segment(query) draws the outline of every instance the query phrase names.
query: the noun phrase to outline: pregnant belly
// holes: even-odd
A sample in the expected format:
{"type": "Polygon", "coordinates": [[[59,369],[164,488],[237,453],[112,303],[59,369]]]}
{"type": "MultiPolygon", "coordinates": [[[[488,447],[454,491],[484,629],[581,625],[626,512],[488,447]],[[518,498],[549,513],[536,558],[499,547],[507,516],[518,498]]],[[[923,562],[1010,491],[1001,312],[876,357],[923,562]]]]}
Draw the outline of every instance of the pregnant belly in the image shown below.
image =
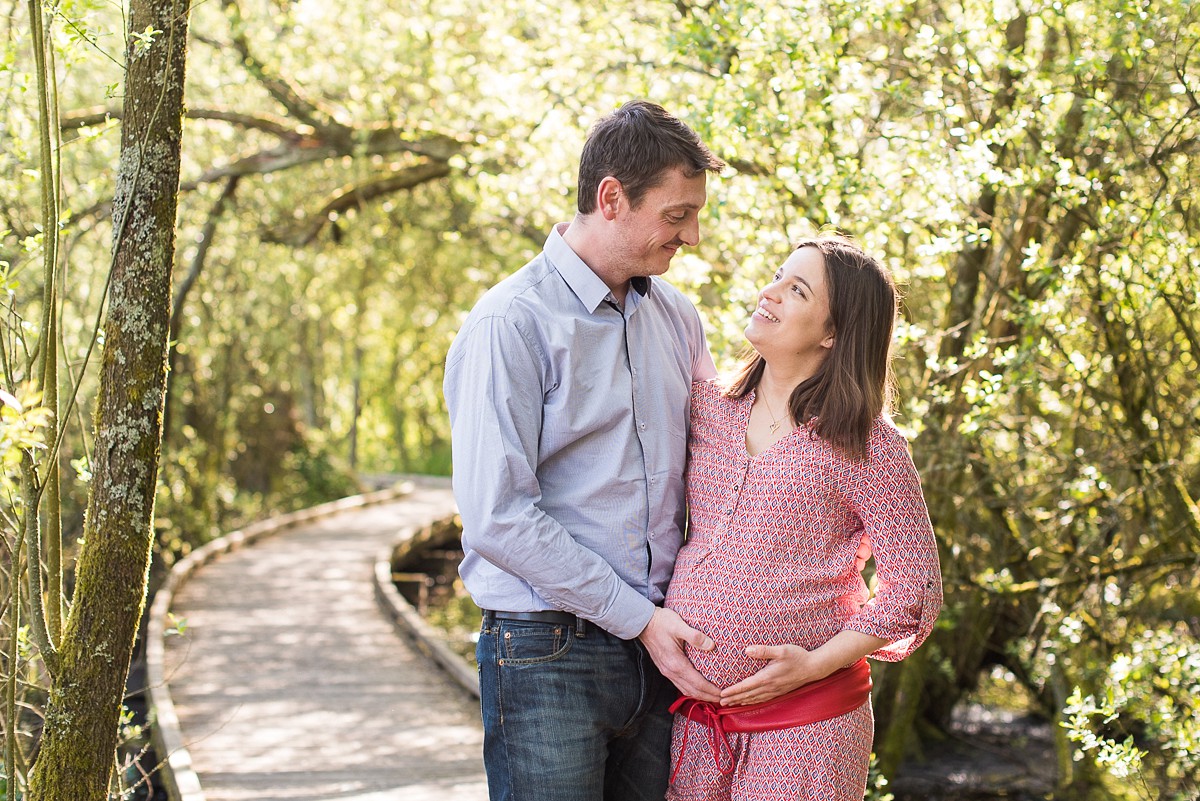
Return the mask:
{"type": "Polygon", "coordinates": [[[767,560],[749,564],[737,554],[732,556],[692,545],[681,549],[674,576],[665,598],[665,606],[677,612],[688,624],[710,636],[717,646],[708,652],[687,648],[687,654],[699,672],[719,687],[727,687],[761,670],[768,662],[745,656],[746,646],[794,644],[812,650],[836,635],[863,600],[826,576],[800,576],[767,560]]]}
{"type": "Polygon", "coordinates": [[[714,649],[707,652],[687,646],[686,652],[696,669],[710,681],[723,688],[735,683],[755,673],[767,664],[764,660],[749,658],[745,653],[746,646],[754,645],[802,644],[809,641],[812,635],[810,630],[798,631],[793,622],[798,618],[794,613],[786,614],[765,604],[740,603],[751,599],[741,598],[737,604],[714,604],[711,600],[699,603],[678,594],[668,595],[666,605],[678,613],[691,626],[707,634],[716,644],[714,649]]]}

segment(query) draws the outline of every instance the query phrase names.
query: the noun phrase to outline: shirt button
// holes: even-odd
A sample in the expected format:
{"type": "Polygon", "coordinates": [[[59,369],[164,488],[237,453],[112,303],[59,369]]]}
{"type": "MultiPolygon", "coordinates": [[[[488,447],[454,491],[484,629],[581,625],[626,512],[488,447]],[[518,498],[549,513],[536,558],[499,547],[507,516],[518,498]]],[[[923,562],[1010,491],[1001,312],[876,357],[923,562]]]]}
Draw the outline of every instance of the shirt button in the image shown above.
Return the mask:
{"type": "Polygon", "coordinates": [[[640,424],[640,429],[643,431],[647,430],[646,429],[646,425],[644,422],[640,424]]]}

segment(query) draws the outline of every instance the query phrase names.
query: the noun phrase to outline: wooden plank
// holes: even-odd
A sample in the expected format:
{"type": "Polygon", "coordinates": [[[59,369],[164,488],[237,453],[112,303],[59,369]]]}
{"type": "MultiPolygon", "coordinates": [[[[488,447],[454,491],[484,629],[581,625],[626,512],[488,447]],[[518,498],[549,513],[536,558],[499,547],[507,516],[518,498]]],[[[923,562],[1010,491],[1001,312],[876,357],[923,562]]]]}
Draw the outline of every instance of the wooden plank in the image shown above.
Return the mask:
{"type": "Polygon", "coordinates": [[[478,703],[406,639],[399,637],[374,600],[373,561],[402,530],[412,530],[454,510],[452,497],[446,484],[433,482],[398,501],[350,511],[308,523],[221,556],[203,567],[176,595],[172,613],[187,620],[186,636],[166,638],[165,672],[186,745],[207,801],[291,801],[335,798],[353,801],[482,801],[485,796],[478,703]]]}

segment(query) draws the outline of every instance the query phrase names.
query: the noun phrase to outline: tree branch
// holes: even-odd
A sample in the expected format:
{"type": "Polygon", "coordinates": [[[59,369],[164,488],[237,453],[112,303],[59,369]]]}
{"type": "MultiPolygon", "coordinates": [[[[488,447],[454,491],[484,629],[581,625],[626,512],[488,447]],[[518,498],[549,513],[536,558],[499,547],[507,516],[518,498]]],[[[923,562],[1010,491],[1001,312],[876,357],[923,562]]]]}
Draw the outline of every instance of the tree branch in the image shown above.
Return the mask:
{"type": "Polygon", "coordinates": [[[182,310],[203,269],[220,220],[236,193],[239,177],[228,178],[221,194],[212,206],[201,232],[188,272],[175,290],[168,331],[168,366],[163,417],[163,436],[164,444],[171,436],[171,419],[175,404],[172,386],[177,373],[178,357],[178,344],[183,322],[182,310]]]}
{"type": "Polygon", "coordinates": [[[352,127],[336,119],[332,111],[324,108],[314,101],[303,96],[300,91],[284,78],[271,74],[260,60],[251,51],[239,5],[235,0],[222,0],[222,6],[229,18],[231,29],[231,45],[241,58],[244,66],[263,86],[273,98],[285,108],[290,115],[310,125],[322,133],[322,138],[338,140],[349,140],[354,132],[352,127]]]}
{"type": "Polygon", "coordinates": [[[300,247],[310,244],[330,220],[331,215],[362,206],[375,199],[399,191],[411,188],[450,175],[451,169],[446,162],[433,162],[399,170],[383,178],[361,184],[346,186],[334,192],[321,208],[296,224],[287,228],[268,231],[263,234],[264,241],[300,247]]]}
{"type": "MultiPolygon", "coordinates": [[[[269,115],[254,115],[221,108],[195,108],[185,111],[185,118],[224,121],[243,128],[258,130],[274,135],[286,141],[297,141],[313,135],[314,131],[311,126],[302,124],[293,124],[289,120],[269,115]]],[[[112,120],[120,120],[124,111],[118,107],[95,107],[74,111],[62,116],[60,120],[60,129],[65,132],[102,125],[112,120]]]]}
{"type": "Polygon", "coordinates": [[[435,135],[420,139],[414,138],[407,132],[390,127],[378,126],[364,129],[349,141],[329,141],[319,135],[307,137],[243,157],[229,164],[210,169],[194,180],[184,183],[181,187],[184,191],[192,190],[203,184],[221,180],[229,177],[276,172],[306,164],[344,156],[372,156],[405,152],[427,157],[438,162],[445,162],[463,150],[464,144],[449,136],[435,135]]]}
{"type": "Polygon", "coordinates": [[[263,150],[238,159],[230,164],[214,167],[192,180],[181,183],[180,191],[192,191],[205,184],[235,177],[276,172],[342,155],[349,154],[315,140],[306,140],[293,145],[289,144],[263,150]]]}

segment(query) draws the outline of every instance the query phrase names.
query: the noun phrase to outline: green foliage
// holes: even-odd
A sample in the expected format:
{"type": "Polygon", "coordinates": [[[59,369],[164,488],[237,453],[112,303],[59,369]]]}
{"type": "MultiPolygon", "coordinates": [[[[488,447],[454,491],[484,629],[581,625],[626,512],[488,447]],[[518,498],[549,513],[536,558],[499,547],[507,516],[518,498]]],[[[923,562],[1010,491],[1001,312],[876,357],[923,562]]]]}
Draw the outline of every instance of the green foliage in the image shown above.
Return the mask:
{"type": "MultiPolygon", "coordinates": [[[[21,522],[31,499],[26,496],[27,487],[20,478],[27,453],[45,451],[49,413],[40,403],[40,396],[29,384],[18,387],[16,395],[0,389],[0,461],[4,468],[0,476],[0,525],[6,557],[0,564],[0,607],[4,610],[3,627],[0,631],[0,651],[3,655],[3,733],[4,750],[0,757],[4,797],[8,797],[8,787],[24,787],[26,759],[40,723],[36,711],[45,699],[44,678],[28,625],[21,622],[13,613],[13,600],[20,597],[23,580],[20,561],[24,532],[21,522]]],[[[20,798],[24,794],[16,788],[11,797],[20,798]]]]}
{"type": "Polygon", "coordinates": [[[1127,779],[1141,770],[1146,752],[1136,748],[1132,734],[1120,742],[1096,733],[1096,728],[1106,728],[1117,720],[1119,711],[1111,694],[1099,702],[1091,694],[1083,698],[1077,688],[1068,699],[1064,712],[1069,718],[1064,724],[1072,741],[1081,744],[1075,755],[1077,761],[1089,757],[1116,778],[1127,779]]]}
{"type": "Polygon", "coordinates": [[[876,755],[872,753],[870,762],[866,793],[864,797],[865,801],[894,801],[894,794],[888,790],[889,782],[887,778],[879,769],[879,764],[876,755]]]}
{"type": "Polygon", "coordinates": [[[19,387],[16,395],[0,389],[0,463],[5,468],[0,476],[0,490],[6,498],[19,498],[20,492],[15,477],[19,475],[19,468],[24,452],[31,450],[42,450],[46,449],[45,434],[50,412],[40,405],[40,394],[29,384],[19,387]]]}
{"type": "MultiPolygon", "coordinates": [[[[0,801],[9,801],[10,797],[9,791],[10,781],[6,766],[0,761],[0,801]]],[[[18,801],[24,797],[24,794],[19,791],[15,791],[11,797],[14,801],[18,801]]]]}
{"type": "Polygon", "coordinates": [[[1086,694],[1077,687],[1068,700],[1063,724],[1072,740],[1080,744],[1076,759],[1091,759],[1113,776],[1121,779],[1134,778],[1146,797],[1183,800],[1194,797],[1200,785],[1200,714],[1193,701],[1200,689],[1200,643],[1181,626],[1167,629],[1146,630],[1131,639],[1129,651],[1114,656],[1098,682],[1098,692],[1086,694]]]}

